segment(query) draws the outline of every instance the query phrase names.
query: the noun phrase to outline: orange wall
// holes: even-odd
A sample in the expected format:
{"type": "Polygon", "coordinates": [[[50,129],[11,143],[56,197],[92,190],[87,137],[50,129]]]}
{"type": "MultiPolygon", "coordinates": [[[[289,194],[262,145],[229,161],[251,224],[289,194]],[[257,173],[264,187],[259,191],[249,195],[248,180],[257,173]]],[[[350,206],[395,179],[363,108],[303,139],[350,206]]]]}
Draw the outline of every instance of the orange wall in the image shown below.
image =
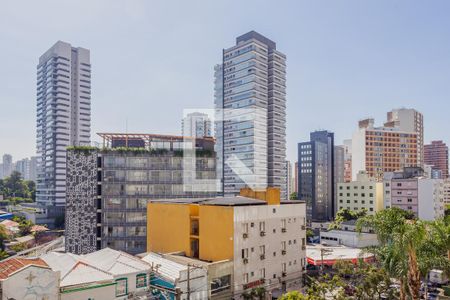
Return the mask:
{"type": "Polygon", "coordinates": [[[233,259],[234,243],[233,237],[234,235],[234,212],[233,207],[216,206],[200,205],[199,208],[200,230],[200,252],[200,259],[210,261],[218,261],[228,259],[233,259]]]}
{"type": "Polygon", "coordinates": [[[163,253],[183,251],[189,255],[190,253],[190,209],[188,205],[179,204],[157,203],[149,203],[147,207],[147,251],[158,252],[163,253]]]}

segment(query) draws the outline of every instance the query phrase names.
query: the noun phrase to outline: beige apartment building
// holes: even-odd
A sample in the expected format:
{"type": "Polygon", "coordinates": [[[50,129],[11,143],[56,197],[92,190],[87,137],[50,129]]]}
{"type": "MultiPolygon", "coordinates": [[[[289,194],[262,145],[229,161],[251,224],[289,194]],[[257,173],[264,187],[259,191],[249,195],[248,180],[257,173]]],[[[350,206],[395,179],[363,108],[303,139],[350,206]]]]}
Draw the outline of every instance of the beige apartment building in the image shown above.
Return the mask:
{"type": "Polygon", "coordinates": [[[354,211],[367,210],[368,214],[372,215],[383,209],[383,183],[379,182],[372,178],[364,171],[357,174],[357,179],[354,181],[346,183],[339,183],[338,187],[337,206],[338,210],[347,208],[354,211]]]}

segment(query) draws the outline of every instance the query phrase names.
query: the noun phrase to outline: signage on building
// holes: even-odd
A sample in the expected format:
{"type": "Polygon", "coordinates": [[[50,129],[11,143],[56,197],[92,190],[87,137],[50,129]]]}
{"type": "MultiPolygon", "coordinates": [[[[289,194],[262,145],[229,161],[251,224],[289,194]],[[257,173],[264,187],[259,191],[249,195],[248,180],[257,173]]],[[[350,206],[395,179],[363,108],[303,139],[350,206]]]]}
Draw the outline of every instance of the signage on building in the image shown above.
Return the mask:
{"type": "Polygon", "coordinates": [[[244,287],[244,289],[250,289],[261,285],[264,284],[264,281],[261,279],[259,280],[245,284],[244,287]]]}

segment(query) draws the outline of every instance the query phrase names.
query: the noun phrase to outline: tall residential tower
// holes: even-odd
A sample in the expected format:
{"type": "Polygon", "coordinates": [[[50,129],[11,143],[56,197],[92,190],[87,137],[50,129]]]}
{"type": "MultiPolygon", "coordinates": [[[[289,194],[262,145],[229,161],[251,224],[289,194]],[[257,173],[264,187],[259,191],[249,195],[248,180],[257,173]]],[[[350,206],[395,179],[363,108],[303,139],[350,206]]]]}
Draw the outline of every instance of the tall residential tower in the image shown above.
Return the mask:
{"type": "Polygon", "coordinates": [[[211,121],[207,114],[198,112],[193,112],[186,115],[182,120],[182,136],[191,137],[201,138],[206,137],[212,137],[211,125],[211,121]]]}
{"type": "Polygon", "coordinates": [[[82,48],[76,48],[65,42],[59,41],[40,57],[37,69],[37,143],[38,168],[37,189],[36,199],[38,203],[47,206],[63,207],[65,203],[66,187],[66,147],[76,145],[90,145],[91,97],[91,75],[90,54],[89,50],[82,48]]]}
{"type": "Polygon", "coordinates": [[[286,152],[286,55],[276,50],[276,43],[256,32],[252,31],[236,38],[236,46],[223,50],[223,63],[215,67],[215,103],[218,114],[217,118],[216,129],[218,164],[218,176],[222,181],[222,189],[225,194],[237,194],[241,188],[247,187],[262,189],[268,186],[281,188],[281,199],[287,199],[286,174],[285,164],[286,152]]]}

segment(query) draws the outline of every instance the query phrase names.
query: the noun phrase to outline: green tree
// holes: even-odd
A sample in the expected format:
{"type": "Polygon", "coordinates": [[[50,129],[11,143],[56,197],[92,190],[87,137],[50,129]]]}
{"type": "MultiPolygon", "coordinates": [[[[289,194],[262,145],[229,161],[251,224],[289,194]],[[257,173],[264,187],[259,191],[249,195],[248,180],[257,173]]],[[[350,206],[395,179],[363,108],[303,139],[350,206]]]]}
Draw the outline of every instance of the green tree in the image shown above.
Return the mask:
{"type": "Polygon", "coordinates": [[[328,229],[332,230],[333,229],[340,229],[342,222],[354,220],[364,217],[367,215],[367,210],[363,209],[358,211],[354,211],[347,208],[341,208],[336,214],[335,219],[330,225],[328,229]]]}
{"type": "Polygon", "coordinates": [[[23,236],[27,235],[31,233],[31,230],[34,224],[29,220],[23,220],[23,221],[19,223],[19,232],[21,236],[23,236]]]}
{"type": "Polygon", "coordinates": [[[380,246],[371,250],[377,257],[383,267],[389,275],[399,280],[401,286],[400,295],[400,299],[406,299],[408,294],[414,299],[419,299],[420,293],[421,280],[427,276],[430,269],[434,267],[443,268],[447,268],[448,260],[443,258],[442,252],[439,254],[438,248],[433,246],[433,228],[432,224],[418,220],[411,219],[411,214],[395,207],[378,212],[375,216],[368,216],[358,220],[357,226],[360,231],[364,227],[369,227],[374,229],[378,236],[380,246]]]}
{"type": "Polygon", "coordinates": [[[291,199],[289,200],[298,200],[298,197],[296,192],[293,192],[291,193],[289,198],[291,199]]]}
{"type": "Polygon", "coordinates": [[[1,251],[4,251],[5,249],[4,243],[9,237],[5,228],[3,225],[0,225],[0,247],[1,251]]]}
{"type": "Polygon", "coordinates": [[[281,300],[306,300],[310,299],[306,296],[297,291],[293,291],[283,295],[280,299],[281,300]]]}

